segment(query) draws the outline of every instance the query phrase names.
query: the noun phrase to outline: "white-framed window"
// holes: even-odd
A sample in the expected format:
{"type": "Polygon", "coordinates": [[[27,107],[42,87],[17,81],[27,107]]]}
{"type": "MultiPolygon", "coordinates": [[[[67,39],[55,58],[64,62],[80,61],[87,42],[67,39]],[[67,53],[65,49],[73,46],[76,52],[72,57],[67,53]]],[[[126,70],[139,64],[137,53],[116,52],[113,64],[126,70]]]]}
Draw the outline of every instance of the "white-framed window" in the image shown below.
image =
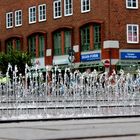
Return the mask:
{"type": "Polygon", "coordinates": [[[43,5],[39,5],[38,8],[38,15],[39,17],[38,16],[39,20],[38,18],[39,22],[46,21],[46,4],[41,4],[43,5]]]}
{"type": "Polygon", "coordinates": [[[135,24],[127,24],[127,43],[139,43],[139,25],[135,24]]]}
{"type": "Polygon", "coordinates": [[[54,0],[53,5],[54,18],[57,19],[55,18],[60,18],[62,15],[62,9],[61,0],[54,0]]]}
{"type": "Polygon", "coordinates": [[[17,27],[22,25],[22,10],[19,10],[15,11],[15,26],[17,27]]]}
{"type": "Polygon", "coordinates": [[[36,23],[36,6],[32,6],[34,7],[29,7],[29,24],[36,23]]]}
{"type": "Polygon", "coordinates": [[[6,13],[6,28],[12,28],[13,26],[13,12],[8,12],[10,13],[6,13]]]}
{"type": "Polygon", "coordinates": [[[90,10],[90,0],[81,0],[81,12],[83,13],[91,11],[90,10]]]}
{"type": "Polygon", "coordinates": [[[126,0],[126,8],[133,9],[138,9],[138,0],[126,0]]]}
{"type": "Polygon", "coordinates": [[[65,16],[69,16],[73,14],[73,0],[64,0],[64,14],[65,16]]]}

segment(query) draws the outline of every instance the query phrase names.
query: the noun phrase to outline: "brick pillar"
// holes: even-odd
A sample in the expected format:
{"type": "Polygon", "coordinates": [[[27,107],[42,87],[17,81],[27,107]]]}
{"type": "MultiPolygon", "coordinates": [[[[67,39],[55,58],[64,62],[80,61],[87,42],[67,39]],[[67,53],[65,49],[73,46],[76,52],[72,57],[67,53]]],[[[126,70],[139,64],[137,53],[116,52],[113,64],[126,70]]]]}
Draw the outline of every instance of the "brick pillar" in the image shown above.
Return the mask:
{"type": "Polygon", "coordinates": [[[90,50],[93,50],[94,48],[94,30],[93,25],[90,25],[90,50]]]}
{"type": "Polygon", "coordinates": [[[46,36],[45,34],[46,39],[45,43],[49,45],[47,47],[46,45],[45,56],[45,65],[52,65],[53,61],[53,52],[52,54],[53,50],[53,35],[51,32],[49,35],[49,32],[46,36]],[[48,40],[48,38],[49,38],[49,39],[48,40]]]}
{"type": "Polygon", "coordinates": [[[110,62],[110,66],[104,70],[109,71],[110,75],[112,72],[112,71],[115,67],[115,66],[119,59],[119,42],[114,40],[106,40],[108,41],[104,41],[103,51],[102,56],[102,60],[105,62],[107,60],[111,61],[110,62]]]}

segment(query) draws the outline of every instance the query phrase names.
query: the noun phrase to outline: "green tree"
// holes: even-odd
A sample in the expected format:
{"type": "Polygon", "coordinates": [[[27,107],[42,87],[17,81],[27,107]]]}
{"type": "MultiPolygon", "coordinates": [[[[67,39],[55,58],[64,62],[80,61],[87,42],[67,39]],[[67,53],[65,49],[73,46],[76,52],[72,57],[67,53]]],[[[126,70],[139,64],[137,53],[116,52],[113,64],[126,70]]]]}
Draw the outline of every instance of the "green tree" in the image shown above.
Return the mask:
{"type": "Polygon", "coordinates": [[[3,74],[5,74],[7,70],[8,64],[10,63],[14,71],[14,68],[16,64],[18,68],[18,73],[20,73],[24,75],[25,70],[25,66],[27,63],[30,67],[32,65],[31,60],[31,55],[26,52],[23,52],[16,50],[13,49],[11,50],[6,54],[4,53],[0,53],[0,72],[1,70],[3,74]]]}

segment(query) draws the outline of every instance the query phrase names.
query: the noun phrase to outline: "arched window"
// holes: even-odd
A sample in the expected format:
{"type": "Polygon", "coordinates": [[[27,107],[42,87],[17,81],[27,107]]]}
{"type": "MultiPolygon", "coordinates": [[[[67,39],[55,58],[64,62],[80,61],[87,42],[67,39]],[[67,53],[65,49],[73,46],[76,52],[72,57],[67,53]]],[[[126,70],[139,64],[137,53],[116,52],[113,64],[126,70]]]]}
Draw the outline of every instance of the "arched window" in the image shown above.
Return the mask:
{"type": "Polygon", "coordinates": [[[68,54],[68,50],[72,45],[72,40],[71,35],[72,37],[72,31],[68,29],[62,29],[64,30],[55,31],[53,34],[53,40],[54,50],[54,54],[55,56],[59,55],[63,55],[68,54]]]}
{"type": "Polygon", "coordinates": [[[101,48],[101,25],[99,24],[88,24],[86,25],[82,27],[81,27],[80,32],[81,38],[80,36],[81,40],[81,51],[86,52],[84,51],[97,50],[101,48]]]}
{"type": "Polygon", "coordinates": [[[6,40],[6,53],[7,53],[12,49],[21,50],[22,49],[21,45],[22,43],[21,38],[17,37],[12,37],[14,38],[10,38],[6,40]]]}
{"type": "Polygon", "coordinates": [[[90,30],[89,26],[84,26],[86,27],[81,28],[81,51],[89,51],[90,49],[90,30]]]}
{"type": "Polygon", "coordinates": [[[33,58],[40,58],[45,56],[45,38],[44,34],[40,34],[42,33],[38,34],[34,34],[29,36],[28,39],[28,50],[30,54],[31,54],[33,58]]]}

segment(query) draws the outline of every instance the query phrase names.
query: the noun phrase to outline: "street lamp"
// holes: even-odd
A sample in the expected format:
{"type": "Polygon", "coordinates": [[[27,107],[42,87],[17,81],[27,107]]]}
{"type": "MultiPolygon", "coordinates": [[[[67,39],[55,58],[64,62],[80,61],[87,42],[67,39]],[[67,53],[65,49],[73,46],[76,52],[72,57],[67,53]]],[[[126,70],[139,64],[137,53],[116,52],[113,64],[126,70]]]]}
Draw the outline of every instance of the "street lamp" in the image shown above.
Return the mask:
{"type": "Polygon", "coordinates": [[[73,63],[75,58],[74,55],[75,53],[72,47],[69,47],[68,52],[68,59],[71,65],[71,69],[72,67],[72,63],[73,63]]]}

